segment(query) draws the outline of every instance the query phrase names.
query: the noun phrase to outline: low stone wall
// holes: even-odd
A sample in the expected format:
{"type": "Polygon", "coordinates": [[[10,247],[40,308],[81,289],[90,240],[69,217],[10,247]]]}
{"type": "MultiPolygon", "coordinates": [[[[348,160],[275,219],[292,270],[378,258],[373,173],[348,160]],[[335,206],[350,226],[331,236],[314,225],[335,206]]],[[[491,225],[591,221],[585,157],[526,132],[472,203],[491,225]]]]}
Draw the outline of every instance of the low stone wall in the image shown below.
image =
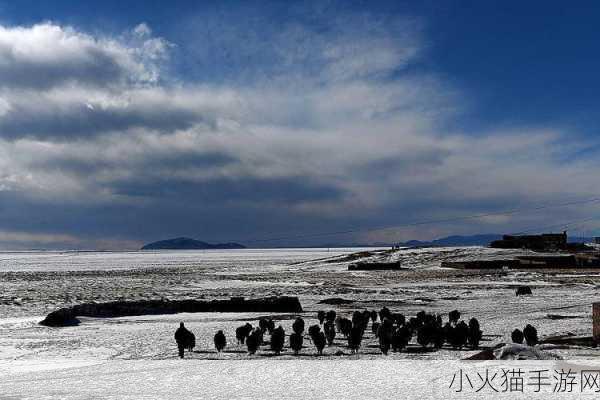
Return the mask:
{"type": "Polygon", "coordinates": [[[494,260],[480,260],[458,261],[443,261],[440,266],[445,268],[485,270],[490,269],[500,269],[506,267],[510,269],[553,269],[576,268],[582,267],[591,268],[600,267],[600,263],[590,255],[590,261],[586,260],[578,261],[577,256],[573,255],[529,255],[525,256],[517,256],[516,259],[494,260]]]}
{"type": "Polygon", "coordinates": [[[526,268],[528,267],[533,268],[573,268],[577,267],[576,258],[572,255],[560,255],[552,256],[541,255],[539,256],[521,256],[517,257],[520,262],[520,268],[526,268]]]}
{"type": "Polygon", "coordinates": [[[48,314],[44,320],[40,322],[41,325],[57,327],[77,325],[79,321],[77,317],[115,318],[113,317],[147,315],[205,312],[257,312],[274,313],[283,312],[298,313],[303,311],[298,297],[280,296],[255,299],[233,298],[226,300],[213,300],[209,301],[195,300],[151,300],[129,301],[118,301],[102,303],[87,303],[57,310],[48,314]]]}
{"type": "Polygon", "coordinates": [[[348,270],[351,271],[364,270],[368,271],[375,270],[402,270],[400,262],[357,262],[348,266],[348,270]]]}
{"type": "Polygon", "coordinates": [[[501,269],[505,267],[512,268],[516,268],[520,267],[520,260],[508,259],[506,260],[483,260],[461,261],[444,261],[440,264],[442,268],[467,269],[487,270],[488,269],[501,269]]]}

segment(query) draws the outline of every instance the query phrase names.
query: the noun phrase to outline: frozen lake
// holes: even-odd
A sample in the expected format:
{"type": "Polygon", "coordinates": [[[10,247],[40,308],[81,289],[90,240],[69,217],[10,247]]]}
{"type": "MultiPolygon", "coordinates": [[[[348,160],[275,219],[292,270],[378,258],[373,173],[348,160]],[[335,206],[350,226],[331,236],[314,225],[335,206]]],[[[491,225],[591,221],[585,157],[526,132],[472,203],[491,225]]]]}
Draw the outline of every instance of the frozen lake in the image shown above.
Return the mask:
{"type": "Polygon", "coordinates": [[[309,248],[295,248],[293,249],[257,249],[223,250],[145,251],[114,252],[108,251],[101,252],[89,251],[36,251],[0,252],[0,272],[38,271],[42,272],[55,271],[92,271],[131,270],[143,268],[194,267],[198,268],[207,267],[231,267],[237,263],[246,268],[254,266],[269,267],[318,258],[330,257],[335,254],[346,254],[362,250],[355,248],[317,249],[309,248]]]}

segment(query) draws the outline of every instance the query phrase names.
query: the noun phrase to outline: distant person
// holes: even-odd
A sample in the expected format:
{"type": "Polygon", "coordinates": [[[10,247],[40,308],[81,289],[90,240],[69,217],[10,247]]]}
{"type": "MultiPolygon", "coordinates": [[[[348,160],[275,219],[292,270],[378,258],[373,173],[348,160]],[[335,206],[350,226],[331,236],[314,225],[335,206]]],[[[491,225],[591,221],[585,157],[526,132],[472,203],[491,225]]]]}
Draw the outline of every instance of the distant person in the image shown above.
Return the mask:
{"type": "Polygon", "coordinates": [[[181,322],[179,327],[176,331],[174,336],[176,341],[180,358],[184,358],[184,353],[185,349],[190,347],[192,338],[194,336],[190,331],[186,329],[183,322],[181,322]]]}

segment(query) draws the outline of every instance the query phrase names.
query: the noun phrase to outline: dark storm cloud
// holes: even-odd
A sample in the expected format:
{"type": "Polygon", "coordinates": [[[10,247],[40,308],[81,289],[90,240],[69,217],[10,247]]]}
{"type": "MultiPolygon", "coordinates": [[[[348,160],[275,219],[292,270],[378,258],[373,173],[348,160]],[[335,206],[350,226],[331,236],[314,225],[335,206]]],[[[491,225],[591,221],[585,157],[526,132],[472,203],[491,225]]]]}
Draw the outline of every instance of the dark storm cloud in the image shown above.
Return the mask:
{"type": "Polygon", "coordinates": [[[133,104],[129,107],[116,107],[96,108],[91,104],[72,103],[55,107],[51,103],[42,109],[28,109],[26,105],[13,107],[10,114],[0,119],[0,137],[6,139],[29,138],[52,140],[65,140],[90,137],[109,132],[124,132],[130,129],[141,128],[162,132],[170,132],[191,127],[195,124],[202,124],[208,127],[214,126],[214,120],[190,109],[180,108],[173,108],[166,104],[161,107],[157,105],[141,105],[133,104]]]}
{"type": "Polygon", "coordinates": [[[427,173],[429,169],[439,168],[444,163],[445,159],[451,155],[451,152],[445,149],[423,149],[412,154],[407,154],[402,157],[387,157],[379,159],[371,160],[355,167],[352,173],[358,176],[383,179],[395,176],[401,179],[402,176],[398,176],[398,171],[402,171],[402,175],[409,175],[414,176],[427,173]]]}
{"type": "Polygon", "coordinates": [[[138,171],[142,174],[157,170],[164,171],[172,171],[215,168],[235,164],[238,160],[230,155],[216,152],[198,152],[190,150],[190,151],[175,153],[169,153],[149,154],[143,157],[134,157],[117,160],[111,160],[99,158],[82,158],[66,155],[62,157],[42,160],[32,160],[29,165],[33,168],[49,171],[60,171],[73,174],[90,176],[102,170],[115,171],[126,168],[138,171]]]}
{"type": "Polygon", "coordinates": [[[21,88],[43,90],[69,83],[84,83],[88,85],[100,86],[111,85],[127,79],[130,72],[126,70],[110,55],[105,53],[98,49],[88,49],[89,58],[74,63],[69,60],[56,60],[56,62],[36,62],[32,60],[19,60],[8,49],[0,47],[0,57],[4,62],[0,64],[0,87],[12,89],[21,88]]]}
{"type": "Polygon", "coordinates": [[[339,200],[344,194],[342,190],[332,186],[310,182],[304,177],[268,178],[247,177],[234,179],[228,178],[218,178],[202,181],[198,181],[178,179],[146,180],[142,177],[133,180],[110,183],[110,190],[119,195],[138,197],[157,198],[167,197],[180,200],[184,202],[190,199],[199,204],[222,204],[227,203],[257,205],[275,204],[280,207],[287,207],[307,201],[324,200],[339,200]]]}
{"type": "MultiPolygon", "coordinates": [[[[44,247],[88,248],[95,242],[114,240],[112,248],[128,247],[116,243],[133,238],[141,243],[180,235],[221,241],[237,240],[251,245],[255,244],[254,240],[278,236],[288,231],[292,222],[295,233],[314,232],[324,223],[328,223],[330,228],[342,228],[339,220],[307,215],[290,220],[291,212],[286,206],[273,207],[272,201],[269,207],[251,206],[228,201],[210,202],[195,201],[191,198],[181,198],[167,197],[151,203],[140,201],[119,202],[114,201],[110,204],[87,203],[77,205],[63,201],[57,202],[45,199],[31,199],[16,193],[9,194],[0,192],[0,203],[7,207],[4,213],[0,207],[0,242],[2,242],[2,232],[32,232],[44,239],[44,247]],[[70,246],[64,236],[56,232],[69,232],[72,237],[70,246]],[[52,235],[56,235],[56,241],[50,242],[52,235]]],[[[275,241],[266,244],[280,244],[275,241]]],[[[17,239],[22,235],[14,234],[17,239]]],[[[343,221],[344,225],[351,221],[343,221]]],[[[9,235],[5,235],[5,242],[9,235]]]]}

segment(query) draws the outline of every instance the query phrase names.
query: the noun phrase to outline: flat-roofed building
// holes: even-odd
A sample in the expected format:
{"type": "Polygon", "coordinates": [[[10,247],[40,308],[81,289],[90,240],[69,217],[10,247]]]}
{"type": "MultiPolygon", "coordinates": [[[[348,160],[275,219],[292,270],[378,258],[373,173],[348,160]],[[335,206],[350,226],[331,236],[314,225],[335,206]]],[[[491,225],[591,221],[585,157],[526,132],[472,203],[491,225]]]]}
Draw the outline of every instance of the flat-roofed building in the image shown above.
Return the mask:
{"type": "Polygon", "coordinates": [[[510,235],[504,235],[503,239],[494,241],[489,245],[494,248],[521,248],[544,251],[554,251],[567,248],[567,233],[565,232],[558,234],[525,235],[520,236],[510,235]]]}

